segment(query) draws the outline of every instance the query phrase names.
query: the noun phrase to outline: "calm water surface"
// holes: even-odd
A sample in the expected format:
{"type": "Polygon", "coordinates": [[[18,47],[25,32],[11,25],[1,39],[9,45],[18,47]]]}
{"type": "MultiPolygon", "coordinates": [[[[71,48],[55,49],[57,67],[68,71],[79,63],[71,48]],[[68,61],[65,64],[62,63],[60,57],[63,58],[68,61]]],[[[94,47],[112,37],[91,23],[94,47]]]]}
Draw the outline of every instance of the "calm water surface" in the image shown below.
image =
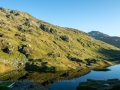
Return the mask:
{"type": "Polygon", "coordinates": [[[103,80],[116,78],[120,79],[120,64],[118,65],[113,66],[107,68],[111,70],[107,71],[95,71],[93,70],[88,74],[78,78],[74,78],[70,80],[65,80],[57,82],[49,86],[50,90],[76,90],[76,88],[79,84],[80,82],[87,81],[87,79],[91,79],[100,80],[102,79],[103,80]]]}

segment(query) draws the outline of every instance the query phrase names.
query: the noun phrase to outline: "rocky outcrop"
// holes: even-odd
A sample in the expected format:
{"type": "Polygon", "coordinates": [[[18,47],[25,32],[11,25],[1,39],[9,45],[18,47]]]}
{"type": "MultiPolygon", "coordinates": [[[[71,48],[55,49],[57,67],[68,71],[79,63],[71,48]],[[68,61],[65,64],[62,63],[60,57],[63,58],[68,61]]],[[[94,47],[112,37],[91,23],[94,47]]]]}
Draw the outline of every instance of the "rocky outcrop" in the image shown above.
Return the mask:
{"type": "Polygon", "coordinates": [[[60,37],[63,41],[70,42],[71,40],[71,38],[65,35],[64,36],[60,36],[60,37]]]}
{"type": "Polygon", "coordinates": [[[43,31],[48,32],[54,34],[58,33],[57,32],[56,30],[52,28],[47,26],[48,25],[41,24],[40,27],[43,31]]]}
{"type": "Polygon", "coordinates": [[[32,49],[30,45],[26,44],[28,45],[22,45],[18,47],[19,52],[23,53],[26,57],[27,56],[30,55],[30,51],[31,53],[33,49],[32,49]]]}

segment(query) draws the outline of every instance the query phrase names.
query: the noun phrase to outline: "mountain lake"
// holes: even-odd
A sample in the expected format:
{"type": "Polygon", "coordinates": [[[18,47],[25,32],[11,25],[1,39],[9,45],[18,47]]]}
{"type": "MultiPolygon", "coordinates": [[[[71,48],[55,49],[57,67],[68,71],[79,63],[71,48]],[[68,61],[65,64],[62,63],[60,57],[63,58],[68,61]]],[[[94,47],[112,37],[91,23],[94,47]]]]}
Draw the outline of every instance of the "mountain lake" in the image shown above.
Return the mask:
{"type": "Polygon", "coordinates": [[[79,84],[80,82],[84,82],[88,80],[86,79],[102,80],[112,79],[116,78],[120,79],[120,73],[119,68],[120,70],[120,64],[116,64],[118,65],[111,66],[103,69],[89,70],[89,68],[78,71],[72,71],[56,72],[51,72],[53,73],[49,72],[48,73],[42,72],[35,72],[29,71],[29,72],[24,70],[14,71],[5,73],[5,74],[0,75],[0,80],[4,81],[5,79],[5,81],[10,80],[17,80],[15,81],[22,80],[30,80],[37,83],[42,85],[50,89],[51,90],[76,90],[76,88],[79,84]]]}
{"type": "Polygon", "coordinates": [[[50,90],[76,90],[76,88],[79,84],[81,82],[87,81],[87,79],[101,80],[112,79],[116,78],[120,79],[120,73],[119,68],[120,70],[120,64],[112,66],[111,66],[106,69],[110,69],[107,71],[106,71],[102,70],[104,71],[100,70],[101,71],[97,70],[99,71],[93,70],[89,73],[83,76],[76,78],[71,79],[69,80],[65,80],[58,82],[55,83],[49,86],[50,90]]]}

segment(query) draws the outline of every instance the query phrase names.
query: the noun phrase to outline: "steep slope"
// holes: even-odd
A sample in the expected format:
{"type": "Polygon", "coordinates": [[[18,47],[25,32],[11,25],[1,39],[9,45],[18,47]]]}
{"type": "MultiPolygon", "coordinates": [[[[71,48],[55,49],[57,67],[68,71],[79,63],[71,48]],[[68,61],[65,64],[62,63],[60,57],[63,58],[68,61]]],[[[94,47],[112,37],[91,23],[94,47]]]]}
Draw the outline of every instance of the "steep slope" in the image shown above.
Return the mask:
{"type": "Polygon", "coordinates": [[[114,36],[110,36],[106,34],[102,33],[98,31],[92,31],[88,33],[90,35],[94,38],[98,40],[100,40],[107,43],[115,46],[119,48],[120,48],[120,37],[114,36]]]}
{"type": "Polygon", "coordinates": [[[0,63],[1,71],[10,70],[12,69],[9,66],[13,67],[13,69],[17,69],[24,68],[27,70],[42,71],[54,71],[83,68],[89,65],[90,66],[97,66],[108,65],[112,64],[106,60],[114,60],[119,59],[120,55],[120,49],[100,41],[94,39],[87,34],[81,31],[75,29],[69,28],[65,28],[57,26],[55,26],[51,24],[37,19],[27,13],[14,10],[4,9],[6,8],[0,8],[0,63]]]}

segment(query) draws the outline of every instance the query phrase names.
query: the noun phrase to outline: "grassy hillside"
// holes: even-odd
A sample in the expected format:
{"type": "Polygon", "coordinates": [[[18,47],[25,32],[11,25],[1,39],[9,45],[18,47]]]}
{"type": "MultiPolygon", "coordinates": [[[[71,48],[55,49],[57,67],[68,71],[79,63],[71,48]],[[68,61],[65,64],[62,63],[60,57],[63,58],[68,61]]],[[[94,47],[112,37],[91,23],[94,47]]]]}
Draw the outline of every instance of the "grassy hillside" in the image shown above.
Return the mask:
{"type": "Polygon", "coordinates": [[[37,19],[27,13],[14,10],[4,9],[6,8],[0,8],[0,63],[4,63],[5,64],[2,68],[6,68],[8,64],[9,65],[13,66],[13,69],[25,68],[26,70],[45,71],[53,71],[66,70],[79,68],[83,68],[87,66],[98,66],[111,65],[112,63],[107,61],[111,60],[115,60],[120,58],[120,49],[100,41],[94,39],[87,34],[81,31],[75,29],[69,28],[65,28],[57,26],[55,26],[51,24],[37,19]]]}

